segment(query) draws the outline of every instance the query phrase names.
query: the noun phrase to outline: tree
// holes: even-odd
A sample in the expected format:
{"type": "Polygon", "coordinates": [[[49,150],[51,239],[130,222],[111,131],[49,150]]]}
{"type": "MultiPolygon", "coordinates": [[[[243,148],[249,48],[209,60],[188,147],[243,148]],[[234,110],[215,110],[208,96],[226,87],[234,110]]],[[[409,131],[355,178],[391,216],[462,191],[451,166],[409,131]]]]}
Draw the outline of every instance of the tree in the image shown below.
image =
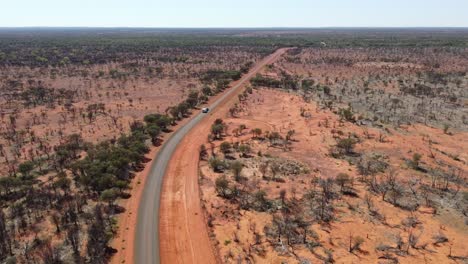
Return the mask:
{"type": "MultiPolygon", "coordinates": [[[[386,163],[385,158],[383,155],[376,153],[367,153],[363,155],[362,155],[358,162],[357,166],[358,168],[359,173],[364,176],[372,175],[372,181],[376,180],[375,175],[380,172],[384,172],[388,167],[389,166],[387,162],[386,163]]],[[[375,182],[371,182],[371,184],[375,184],[375,182]]]]}
{"type": "Polygon", "coordinates": [[[178,106],[174,106],[169,109],[169,113],[170,113],[174,120],[179,120],[181,119],[181,115],[180,110],[178,106]]]}
{"type": "Polygon", "coordinates": [[[99,204],[94,208],[94,217],[88,231],[88,237],[87,250],[88,256],[92,264],[103,264],[107,262],[107,256],[106,252],[108,248],[109,235],[106,232],[106,227],[103,216],[102,210],[99,204]]]}
{"type": "Polygon", "coordinates": [[[247,128],[245,124],[240,124],[239,127],[239,132],[242,133],[244,129],[245,130],[247,128]]]}
{"type": "Polygon", "coordinates": [[[256,207],[257,210],[261,211],[265,211],[269,209],[271,204],[270,203],[266,197],[267,193],[263,190],[257,190],[259,191],[255,192],[253,196],[255,201],[256,207]]]}
{"type": "Polygon", "coordinates": [[[336,178],[336,181],[337,183],[340,187],[340,191],[343,192],[343,190],[346,184],[348,184],[351,180],[350,176],[348,174],[344,173],[339,173],[336,178]]]}
{"type": "Polygon", "coordinates": [[[55,212],[51,214],[51,219],[53,223],[56,227],[56,232],[58,235],[61,231],[60,226],[60,216],[56,213],[55,212]]]}
{"type": "Polygon", "coordinates": [[[353,151],[354,147],[356,143],[355,140],[354,140],[350,138],[344,138],[346,139],[341,139],[338,141],[336,146],[340,149],[344,151],[345,154],[351,154],[353,151]]]}
{"type": "Polygon", "coordinates": [[[225,155],[229,153],[232,147],[232,146],[229,142],[225,141],[220,144],[220,151],[225,155]]]}
{"type": "Polygon", "coordinates": [[[212,157],[209,161],[209,163],[211,167],[214,171],[219,173],[224,171],[225,170],[227,166],[226,167],[226,162],[222,160],[212,157]]]}
{"type": "Polygon", "coordinates": [[[295,134],[295,130],[290,130],[287,132],[286,139],[288,141],[292,140],[292,136],[295,134]]]}
{"type": "Polygon", "coordinates": [[[202,89],[202,93],[206,96],[210,96],[212,95],[212,91],[210,87],[208,86],[204,86],[202,89]]]}
{"type": "Polygon", "coordinates": [[[343,109],[343,108],[339,110],[339,114],[342,120],[343,120],[351,122],[355,122],[355,120],[351,109],[350,107],[346,109],[343,109]]]}
{"type": "Polygon", "coordinates": [[[242,162],[238,161],[233,161],[235,162],[232,162],[230,167],[234,175],[235,180],[238,182],[239,182],[241,178],[241,174],[243,167],[243,166],[242,162]]]}
{"type": "Polygon", "coordinates": [[[224,131],[225,130],[225,126],[222,120],[221,119],[217,119],[213,125],[212,124],[211,130],[211,134],[217,139],[219,139],[224,131]]]}
{"type": "Polygon", "coordinates": [[[239,152],[241,153],[241,157],[246,157],[251,151],[251,147],[249,145],[243,144],[239,146],[239,152]]]}
{"type": "Polygon", "coordinates": [[[260,163],[259,168],[259,170],[262,174],[263,179],[266,175],[267,170],[269,166],[269,162],[267,161],[260,163]]]}
{"type": "Polygon", "coordinates": [[[217,193],[224,198],[227,198],[227,190],[229,190],[229,182],[224,175],[222,175],[215,180],[215,184],[217,193]]]}
{"type": "Polygon", "coordinates": [[[272,176],[273,180],[276,180],[276,177],[278,173],[279,173],[281,169],[280,165],[277,161],[273,161],[270,166],[270,169],[272,173],[272,176]]]}
{"type": "Polygon", "coordinates": [[[268,138],[270,142],[271,145],[275,145],[278,140],[282,138],[280,134],[277,132],[273,132],[268,134],[268,138]]]}
{"type": "Polygon", "coordinates": [[[101,193],[100,198],[103,201],[107,202],[109,207],[110,208],[114,207],[113,206],[114,201],[118,198],[118,192],[114,189],[109,189],[105,190],[101,193]]]}
{"type": "Polygon", "coordinates": [[[404,194],[404,189],[402,185],[396,182],[393,186],[391,186],[389,194],[392,199],[392,201],[391,199],[393,205],[397,205],[398,201],[404,194]]]}
{"type": "Polygon", "coordinates": [[[9,233],[7,229],[7,224],[5,215],[2,208],[0,208],[0,260],[2,260],[8,256],[6,255],[12,255],[11,238],[9,233]]]}
{"type": "Polygon", "coordinates": [[[354,252],[355,250],[359,250],[361,245],[363,244],[365,240],[362,237],[358,236],[354,237],[351,233],[349,236],[349,252],[354,252]]]}
{"type": "MultiPolygon", "coordinates": [[[[76,225],[72,225],[71,227],[67,229],[67,239],[71,246],[73,250],[75,256],[78,258],[80,257],[80,242],[79,235],[80,235],[78,226],[76,225]]],[[[80,263],[78,260],[77,263],[80,263]]]]}
{"type": "Polygon", "coordinates": [[[281,189],[280,192],[280,198],[282,206],[286,205],[285,204],[286,196],[287,193],[285,189],[281,189]]]}
{"type": "Polygon", "coordinates": [[[184,117],[189,113],[189,108],[190,110],[191,106],[190,104],[186,102],[183,102],[178,105],[178,109],[181,116],[184,117]]]}
{"type": "Polygon", "coordinates": [[[449,124],[444,124],[443,128],[444,134],[449,134],[448,131],[450,127],[449,124]]]}
{"type": "Polygon", "coordinates": [[[261,136],[262,132],[263,131],[259,128],[254,128],[256,129],[252,129],[251,132],[254,138],[259,138],[261,136]]]}
{"type": "Polygon", "coordinates": [[[145,124],[144,126],[143,122],[137,121],[133,121],[130,125],[131,134],[132,133],[138,133],[136,132],[144,133],[145,129],[145,124]]]}
{"type": "MultiPolygon", "coordinates": [[[[147,126],[154,125],[160,128],[160,130],[162,130],[166,131],[169,126],[171,125],[173,120],[168,116],[167,115],[157,114],[149,114],[144,117],[144,120],[147,124],[147,126]]],[[[173,114],[171,111],[176,108],[170,108],[169,111],[171,112],[171,116],[173,114]]],[[[177,114],[176,114],[172,117],[177,118],[177,114]]]]}
{"type": "Polygon", "coordinates": [[[38,255],[39,255],[43,262],[43,263],[54,264],[60,264],[64,263],[60,258],[60,248],[57,246],[52,246],[50,240],[46,241],[44,245],[39,249],[40,251],[38,255]]]}
{"type": "Polygon", "coordinates": [[[31,161],[25,161],[19,165],[18,170],[22,175],[26,177],[29,176],[30,172],[34,169],[34,163],[31,161]]]}
{"type": "Polygon", "coordinates": [[[298,223],[297,224],[297,226],[303,230],[303,241],[301,241],[305,244],[307,244],[307,237],[308,229],[311,224],[310,222],[305,220],[300,216],[299,216],[294,219],[294,222],[298,223]]]}
{"type": "Polygon", "coordinates": [[[412,157],[412,159],[409,163],[411,167],[412,168],[416,170],[420,168],[419,165],[420,167],[420,161],[422,157],[422,155],[418,153],[414,153],[412,157]]]}
{"type": "Polygon", "coordinates": [[[195,108],[198,104],[199,99],[199,95],[198,91],[191,91],[188,96],[188,97],[185,101],[190,108],[195,108]]]}
{"type": "Polygon", "coordinates": [[[54,182],[53,183],[53,188],[60,188],[66,194],[68,190],[69,191],[71,184],[71,180],[68,178],[67,178],[65,173],[60,173],[56,176],[58,176],[54,182]]]}
{"type": "Polygon", "coordinates": [[[151,124],[146,127],[147,134],[148,133],[150,135],[153,145],[156,145],[157,142],[161,133],[161,131],[160,127],[155,124],[151,124]]]}
{"type": "Polygon", "coordinates": [[[200,147],[199,154],[201,160],[202,158],[202,160],[206,158],[208,154],[206,147],[203,143],[200,147]]]}
{"type": "Polygon", "coordinates": [[[397,177],[398,173],[397,171],[392,169],[386,174],[384,178],[380,184],[378,184],[377,189],[381,194],[382,196],[382,200],[385,201],[386,196],[390,190],[394,189],[394,186],[397,185],[397,177]]]}
{"type": "Polygon", "coordinates": [[[7,176],[9,177],[0,177],[0,195],[2,192],[6,195],[12,194],[10,193],[15,190],[18,185],[19,187],[22,183],[22,180],[18,178],[11,176],[7,176]]]}

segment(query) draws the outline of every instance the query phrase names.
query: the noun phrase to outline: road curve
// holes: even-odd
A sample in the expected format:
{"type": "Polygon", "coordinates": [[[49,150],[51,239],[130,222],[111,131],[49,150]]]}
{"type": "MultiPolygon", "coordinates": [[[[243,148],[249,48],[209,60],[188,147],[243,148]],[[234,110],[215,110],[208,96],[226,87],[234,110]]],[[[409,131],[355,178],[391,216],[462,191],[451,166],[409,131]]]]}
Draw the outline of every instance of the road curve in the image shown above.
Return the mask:
{"type": "MultiPolygon", "coordinates": [[[[200,112],[194,116],[184,125],[174,132],[170,138],[163,144],[151,166],[149,173],[146,180],[143,192],[138,208],[137,223],[134,246],[134,261],[138,264],[160,264],[159,217],[161,194],[161,190],[163,185],[163,179],[166,173],[169,162],[182,139],[207,115],[200,112]]],[[[211,115],[219,105],[226,102],[230,98],[238,93],[245,83],[262,69],[266,65],[273,62],[288,49],[280,49],[260,62],[239,80],[234,83],[233,87],[217,98],[210,106],[211,115]]],[[[178,243],[185,243],[185,241],[178,241],[178,243]]],[[[190,253],[195,255],[195,252],[190,253]]]]}

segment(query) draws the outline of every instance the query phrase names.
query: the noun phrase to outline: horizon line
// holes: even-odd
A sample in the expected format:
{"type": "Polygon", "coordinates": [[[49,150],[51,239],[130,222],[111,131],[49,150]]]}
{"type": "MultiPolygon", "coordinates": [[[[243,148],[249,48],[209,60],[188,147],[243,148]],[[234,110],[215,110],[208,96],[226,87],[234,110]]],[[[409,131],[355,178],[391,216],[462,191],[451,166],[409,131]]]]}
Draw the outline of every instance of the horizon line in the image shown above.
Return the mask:
{"type": "Polygon", "coordinates": [[[229,26],[223,27],[178,27],[139,26],[0,26],[0,29],[468,29],[468,26],[316,26],[318,27],[310,26],[263,26],[241,27],[233,27],[229,26]]]}

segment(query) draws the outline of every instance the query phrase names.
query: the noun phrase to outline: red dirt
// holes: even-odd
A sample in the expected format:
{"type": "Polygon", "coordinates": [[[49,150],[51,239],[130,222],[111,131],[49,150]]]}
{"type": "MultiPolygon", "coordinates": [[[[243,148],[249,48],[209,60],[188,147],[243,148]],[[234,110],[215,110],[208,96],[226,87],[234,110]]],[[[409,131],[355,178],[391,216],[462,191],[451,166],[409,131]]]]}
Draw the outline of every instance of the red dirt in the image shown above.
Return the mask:
{"type": "MultiPolygon", "coordinates": [[[[131,196],[129,199],[120,201],[120,205],[126,209],[125,213],[118,216],[117,220],[119,227],[117,233],[113,239],[111,246],[112,247],[118,250],[116,254],[111,257],[110,264],[125,263],[132,263],[134,259],[134,244],[136,228],[138,207],[150,169],[158,152],[162,146],[152,147],[150,151],[146,156],[150,161],[146,165],[143,171],[137,173],[130,187],[131,189],[131,196]]],[[[188,118],[178,123],[175,127],[171,128],[175,131],[188,122],[192,118],[188,118]]],[[[173,133],[169,133],[160,138],[165,142],[173,133]]],[[[219,96],[217,96],[211,100],[213,100],[219,96]]]]}
{"type": "MultiPolygon", "coordinates": [[[[114,238],[111,246],[119,251],[111,259],[110,263],[114,264],[121,263],[132,263],[134,258],[133,253],[134,236],[136,229],[138,206],[142,193],[145,182],[153,160],[145,166],[145,169],[136,175],[135,179],[131,183],[132,194],[130,198],[120,203],[126,209],[126,213],[120,215],[118,219],[119,227],[118,232],[114,238]]],[[[148,158],[155,156],[159,148],[153,148],[147,155],[148,158]]]]}
{"type": "MultiPolygon", "coordinates": [[[[229,108],[236,100],[238,96],[234,95],[219,105],[217,109],[204,119],[183,139],[173,156],[164,180],[161,197],[160,220],[160,254],[162,263],[216,263],[215,251],[209,238],[205,220],[200,200],[200,192],[198,182],[198,166],[199,146],[205,142],[210,130],[211,125],[216,118],[224,117],[227,113],[229,108]]],[[[271,63],[284,53],[287,49],[283,49],[278,51],[264,60],[259,65],[271,63]]],[[[259,71],[258,65],[253,71],[259,71]]],[[[242,88],[237,91],[241,92],[242,88]]]]}
{"type": "MultiPolygon", "coordinates": [[[[364,128],[348,123],[338,125],[338,116],[327,110],[318,111],[316,103],[306,103],[298,96],[280,91],[262,89],[249,96],[246,109],[238,118],[222,118],[229,125],[228,132],[244,123],[248,131],[253,128],[260,128],[264,131],[277,131],[283,134],[291,128],[296,131],[291,151],[287,152],[265,146],[266,144],[254,141],[248,142],[254,150],[273,155],[298,160],[310,167],[312,173],[291,179],[286,179],[285,183],[266,182],[261,184],[261,188],[267,191],[269,199],[278,197],[280,189],[285,189],[293,196],[301,197],[307,190],[306,186],[312,176],[334,177],[340,172],[346,172],[356,178],[358,177],[355,167],[342,160],[334,159],[328,156],[329,146],[333,144],[332,130],[338,129],[348,133],[354,132],[363,137],[364,128]],[[312,118],[307,120],[300,116],[300,108],[309,110],[312,114],[312,118]],[[323,126],[325,118],[329,120],[330,127],[323,126]]],[[[357,208],[366,207],[360,198],[344,198],[339,208],[340,221],[332,224],[330,228],[317,225],[312,226],[319,236],[319,241],[327,248],[333,249],[336,263],[376,263],[380,254],[374,249],[381,243],[388,243],[390,235],[400,232],[404,238],[406,234],[394,227],[411,214],[380,200],[379,196],[373,198],[374,202],[380,211],[385,215],[388,226],[374,223],[360,213],[351,212],[345,205],[350,204],[357,208]],[[346,251],[347,240],[351,232],[366,239],[363,249],[367,254],[356,256],[346,251]]],[[[271,222],[272,216],[267,213],[238,210],[237,206],[228,203],[217,195],[213,184],[219,174],[214,173],[204,161],[201,167],[204,178],[202,185],[202,200],[207,211],[214,218],[212,232],[216,246],[224,262],[235,263],[235,258],[227,261],[226,256],[244,256],[254,242],[251,227],[256,226],[255,230],[263,230],[264,226],[271,222]],[[239,241],[233,243],[235,233],[239,241]]],[[[430,151],[425,136],[435,139],[450,153],[467,149],[467,145],[462,142],[467,133],[458,133],[454,135],[445,135],[442,130],[419,125],[414,125],[402,131],[393,131],[385,143],[380,143],[375,140],[366,140],[358,147],[361,152],[378,151],[389,155],[389,163],[396,167],[402,166],[402,158],[409,157],[411,152],[418,152],[424,155],[424,162],[430,164],[434,162],[429,156],[430,151]]],[[[441,212],[439,216],[433,217],[430,208],[422,207],[414,214],[424,224],[424,231],[418,230],[422,234],[420,243],[431,241],[431,236],[442,230],[450,238],[452,254],[466,257],[466,251],[463,242],[466,237],[466,227],[461,223],[462,219],[458,219],[446,212],[441,212]]],[[[425,263],[453,263],[447,256],[450,250],[448,244],[439,246],[427,246],[435,252],[427,253],[413,250],[411,255],[400,258],[401,263],[425,263]]],[[[253,254],[254,263],[281,263],[292,261],[291,257],[280,255],[267,243],[261,242],[266,248],[266,254],[262,257],[253,254]]],[[[297,256],[319,261],[308,249],[298,247],[294,250],[297,256]]],[[[415,172],[410,170],[400,169],[400,178],[411,178],[415,172]]],[[[355,188],[360,192],[360,197],[364,197],[366,190],[362,184],[356,183],[355,188]]],[[[437,153],[437,157],[450,165],[456,162],[437,153]]],[[[253,182],[261,176],[246,172],[247,177],[253,182]]],[[[228,137],[224,141],[246,141],[244,136],[240,138],[228,137]]],[[[369,129],[370,134],[377,135],[377,130],[369,129]]],[[[460,160],[466,160],[466,154],[460,154],[460,160]]],[[[462,165],[463,170],[466,171],[466,165],[462,165]]]]}

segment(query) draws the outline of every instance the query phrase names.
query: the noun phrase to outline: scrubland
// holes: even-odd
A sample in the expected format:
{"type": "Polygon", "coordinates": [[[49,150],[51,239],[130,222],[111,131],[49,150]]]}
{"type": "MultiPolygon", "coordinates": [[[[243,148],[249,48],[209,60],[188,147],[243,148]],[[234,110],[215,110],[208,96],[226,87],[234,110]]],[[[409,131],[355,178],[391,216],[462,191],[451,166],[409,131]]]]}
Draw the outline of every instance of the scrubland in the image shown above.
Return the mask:
{"type": "Polygon", "coordinates": [[[123,248],[112,248],[111,243],[120,229],[121,217],[127,210],[125,201],[132,197],[147,164],[167,136],[212,96],[223,92],[261,59],[281,47],[294,47],[280,60],[270,65],[254,78],[225,118],[216,121],[200,151],[200,181],[201,198],[211,239],[220,263],[334,262],[339,263],[437,263],[466,262],[468,256],[464,246],[467,234],[467,84],[467,32],[461,29],[315,30],[179,30],[119,29],[17,30],[1,29],[0,38],[0,263],[105,263],[123,248]]]}
{"type": "Polygon", "coordinates": [[[465,243],[467,235],[467,127],[467,66],[466,48],[328,48],[324,47],[291,49],[280,61],[269,66],[254,79],[227,116],[213,124],[212,133],[201,150],[200,175],[201,195],[213,244],[217,247],[220,261],[226,263],[463,263],[468,260],[465,243]]]}

